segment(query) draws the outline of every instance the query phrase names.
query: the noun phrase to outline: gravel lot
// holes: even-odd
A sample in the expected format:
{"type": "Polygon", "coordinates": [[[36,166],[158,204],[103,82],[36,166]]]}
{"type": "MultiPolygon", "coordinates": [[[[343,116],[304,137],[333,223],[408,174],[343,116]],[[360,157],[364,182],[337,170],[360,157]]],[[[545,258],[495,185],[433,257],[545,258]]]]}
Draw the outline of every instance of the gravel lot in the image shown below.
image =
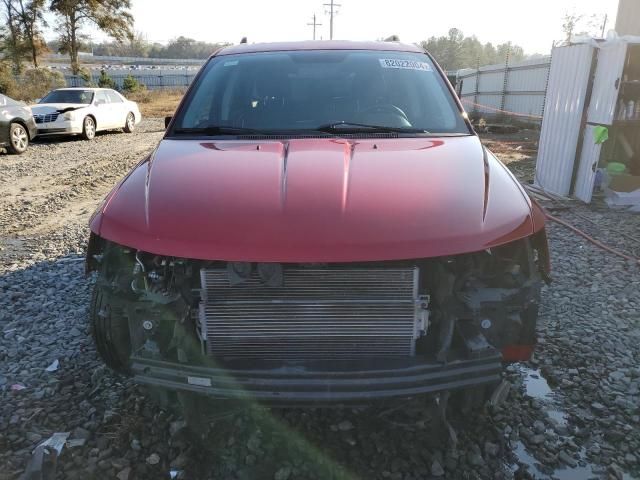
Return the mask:
{"type": "MultiPolygon", "coordinates": [[[[171,478],[261,479],[352,478],[420,479],[425,478],[640,478],[640,275],[638,267],[603,251],[557,224],[550,225],[554,283],[544,289],[540,328],[540,344],[533,362],[510,366],[505,374],[504,401],[474,417],[449,416],[458,438],[454,446],[422,401],[403,405],[398,409],[380,406],[363,409],[301,410],[269,410],[253,407],[215,422],[214,431],[202,441],[195,441],[184,427],[184,420],[153,405],[137,386],[103,368],[93,348],[86,318],[92,279],[84,276],[83,259],[88,217],[104,194],[157,143],[162,134],[162,120],[145,120],[134,134],[100,134],[93,143],[70,139],[34,144],[23,157],[0,155],[0,470],[0,478],[17,478],[24,470],[35,446],[55,432],[71,432],[59,459],[57,478],[171,478]],[[57,359],[57,371],[45,371],[57,359]]],[[[570,204],[553,206],[553,213],[628,254],[640,253],[640,240],[631,239],[639,230],[640,216],[570,204]]],[[[530,178],[535,145],[533,134],[487,138],[487,142],[521,178],[530,178]]]]}

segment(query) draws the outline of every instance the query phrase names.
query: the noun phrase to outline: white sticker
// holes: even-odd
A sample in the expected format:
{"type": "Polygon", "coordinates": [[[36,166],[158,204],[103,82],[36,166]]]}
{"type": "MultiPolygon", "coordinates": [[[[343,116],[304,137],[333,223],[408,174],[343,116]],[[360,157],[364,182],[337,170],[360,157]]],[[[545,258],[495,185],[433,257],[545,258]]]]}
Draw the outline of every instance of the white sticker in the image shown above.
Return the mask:
{"type": "Polygon", "coordinates": [[[383,68],[406,69],[412,70],[425,71],[429,72],[433,70],[428,63],[424,62],[417,61],[411,60],[389,59],[379,59],[380,64],[383,68]]]}
{"type": "Polygon", "coordinates": [[[188,376],[187,380],[189,384],[194,385],[209,387],[213,384],[210,378],[188,376]]]}
{"type": "Polygon", "coordinates": [[[237,60],[232,60],[224,62],[223,66],[234,66],[238,64],[240,62],[237,60]]]}

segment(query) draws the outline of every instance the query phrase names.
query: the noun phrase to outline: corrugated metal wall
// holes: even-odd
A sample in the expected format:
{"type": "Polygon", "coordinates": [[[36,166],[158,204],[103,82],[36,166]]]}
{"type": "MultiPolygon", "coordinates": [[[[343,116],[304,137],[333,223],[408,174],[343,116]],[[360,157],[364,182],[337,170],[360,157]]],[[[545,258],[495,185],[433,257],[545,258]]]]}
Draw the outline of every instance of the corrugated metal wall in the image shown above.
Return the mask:
{"type": "Polygon", "coordinates": [[[547,81],[549,71],[550,57],[542,57],[516,63],[485,66],[478,69],[464,69],[457,72],[458,85],[461,99],[467,111],[479,113],[486,117],[494,117],[501,116],[510,118],[520,121],[539,124],[542,118],[547,81]]]}
{"type": "Polygon", "coordinates": [[[536,168],[536,183],[549,192],[565,196],[569,194],[580,133],[582,119],[591,72],[594,53],[594,47],[588,44],[554,48],[550,72],[536,168]]]}

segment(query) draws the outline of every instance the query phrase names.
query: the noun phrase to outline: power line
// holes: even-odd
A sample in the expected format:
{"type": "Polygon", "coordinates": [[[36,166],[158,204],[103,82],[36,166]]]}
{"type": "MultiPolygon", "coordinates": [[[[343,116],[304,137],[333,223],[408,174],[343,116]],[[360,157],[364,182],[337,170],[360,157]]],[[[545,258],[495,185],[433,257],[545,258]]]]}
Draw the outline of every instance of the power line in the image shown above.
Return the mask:
{"type": "Polygon", "coordinates": [[[313,40],[316,40],[316,27],[318,26],[322,26],[322,24],[316,22],[316,15],[314,12],[313,17],[313,23],[307,23],[308,26],[313,26],[313,40]]]}
{"type": "Polygon", "coordinates": [[[337,11],[333,11],[342,6],[341,5],[334,2],[334,0],[331,0],[330,3],[325,3],[324,5],[325,7],[329,7],[330,23],[330,37],[331,41],[333,38],[333,34],[334,14],[337,14],[337,11]]]}

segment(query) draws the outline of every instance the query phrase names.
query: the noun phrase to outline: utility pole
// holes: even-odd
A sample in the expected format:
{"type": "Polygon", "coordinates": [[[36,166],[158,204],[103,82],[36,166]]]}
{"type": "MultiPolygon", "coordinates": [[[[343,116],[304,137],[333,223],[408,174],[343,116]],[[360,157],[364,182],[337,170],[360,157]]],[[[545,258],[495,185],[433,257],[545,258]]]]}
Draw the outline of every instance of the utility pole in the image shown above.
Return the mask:
{"type": "Polygon", "coordinates": [[[325,3],[324,5],[325,7],[329,7],[330,23],[330,40],[334,39],[333,38],[333,24],[334,14],[337,14],[336,9],[342,5],[334,2],[334,0],[330,0],[330,3],[325,3]]]}
{"type": "Polygon", "coordinates": [[[318,26],[322,26],[322,24],[316,22],[316,15],[314,12],[313,17],[313,23],[307,23],[308,26],[313,26],[313,40],[316,40],[316,27],[318,26]]]}
{"type": "Polygon", "coordinates": [[[604,19],[601,31],[601,36],[603,39],[605,35],[606,27],[608,20],[608,14],[605,13],[604,19]]]}

